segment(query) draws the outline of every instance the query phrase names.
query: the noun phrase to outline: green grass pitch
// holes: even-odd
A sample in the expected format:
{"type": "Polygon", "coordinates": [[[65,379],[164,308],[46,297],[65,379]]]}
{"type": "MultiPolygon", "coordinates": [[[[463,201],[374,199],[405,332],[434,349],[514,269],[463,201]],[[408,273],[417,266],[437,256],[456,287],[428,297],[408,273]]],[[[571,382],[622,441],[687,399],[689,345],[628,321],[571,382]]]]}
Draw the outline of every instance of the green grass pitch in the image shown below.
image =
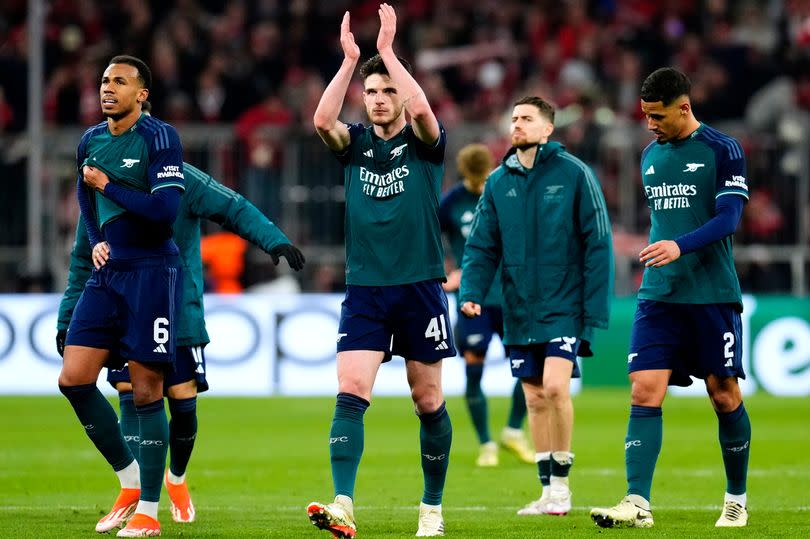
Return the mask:
{"type": "MultiPolygon", "coordinates": [[[[664,444],[653,486],[653,507],[656,524],[652,530],[602,530],[592,525],[587,512],[592,505],[613,505],[624,493],[623,446],[628,408],[627,391],[587,389],[575,399],[576,420],[573,451],[577,454],[571,480],[575,510],[566,517],[517,517],[516,510],[539,494],[535,468],[502,453],[500,467],[480,470],[473,465],[478,449],[462,398],[450,398],[448,406],[454,426],[454,439],[444,503],[446,535],[458,538],[601,537],[637,535],[647,537],[810,537],[810,498],[807,487],[810,476],[810,399],[780,399],[760,394],[745,399],[754,426],[749,483],[750,524],[747,530],[714,529],[725,487],[715,417],[706,398],[670,398],[664,405],[664,444]]],[[[328,501],[332,498],[327,439],[334,398],[225,399],[202,396],[199,400],[200,432],[188,474],[199,521],[187,526],[172,523],[165,492],[161,501],[161,520],[165,537],[204,538],[278,537],[332,537],[310,526],[304,508],[311,500],[328,501]]],[[[94,525],[117,495],[117,480],[80,428],[66,400],[59,397],[1,397],[0,412],[0,538],[95,537],[94,525]]],[[[411,537],[416,533],[417,507],[421,492],[417,421],[408,398],[376,398],[366,417],[365,452],[358,477],[356,508],[360,537],[411,537]]],[[[492,433],[496,436],[506,419],[506,398],[490,399],[492,433]]]]}

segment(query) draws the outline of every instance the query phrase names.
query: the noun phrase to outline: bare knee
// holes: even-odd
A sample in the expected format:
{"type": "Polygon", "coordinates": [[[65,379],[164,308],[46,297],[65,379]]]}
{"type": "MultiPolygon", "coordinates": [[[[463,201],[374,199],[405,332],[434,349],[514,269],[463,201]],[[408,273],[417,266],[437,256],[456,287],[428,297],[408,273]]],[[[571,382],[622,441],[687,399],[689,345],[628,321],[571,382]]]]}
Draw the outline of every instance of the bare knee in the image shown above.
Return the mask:
{"type": "Polygon", "coordinates": [[[639,371],[631,373],[630,378],[632,386],[631,393],[631,399],[632,405],[638,406],[657,407],[661,407],[665,398],[671,371],[665,370],[651,370],[647,371],[639,371]]]}
{"type": "Polygon", "coordinates": [[[348,393],[364,399],[370,402],[371,400],[371,388],[360,379],[349,376],[339,378],[338,391],[340,393],[348,393]]]}
{"type": "Polygon", "coordinates": [[[556,404],[570,399],[570,390],[568,381],[561,381],[553,380],[544,382],[544,390],[546,398],[551,402],[556,404]]]}
{"type": "Polygon", "coordinates": [[[546,389],[543,385],[541,385],[539,380],[534,381],[524,380],[522,384],[526,401],[527,409],[532,413],[541,413],[547,409],[549,405],[546,389]]]}
{"type": "Polygon", "coordinates": [[[444,400],[440,386],[432,383],[417,384],[411,388],[411,395],[417,414],[422,414],[431,413],[439,409],[444,400]]]}
{"type": "Polygon", "coordinates": [[[148,366],[143,364],[130,361],[129,366],[133,392],[133,399],[136,406],[143,406],[162,399],[163,397],[163,384],[164,378],[163,371],[158,367],[148,366]]]}
{"type": "Polygon", "coordinates": [[[728,413],[732,412],[738,408],[742,402],[742,395],[738,384],[736,378],[720,379],[712,377],[706,381],[707,389],[714,409],[719,413],[728,413]]]}
{"type": "Polygon", "coordinates": [[[63,362],[58,381],[58,386],[69,387],[96,383],[99,374],[107,358],[108,353],[106,350],[92,349],[84,347],[68,346],[65,349],[63,362]]]}
{"type": "Polygon", "coordinates": [[[176,399],[187,399],[197,397],[197,388],[195,379],[186,382],[174,385],[167,388],[165,393],[169,398],[176,399]]]}

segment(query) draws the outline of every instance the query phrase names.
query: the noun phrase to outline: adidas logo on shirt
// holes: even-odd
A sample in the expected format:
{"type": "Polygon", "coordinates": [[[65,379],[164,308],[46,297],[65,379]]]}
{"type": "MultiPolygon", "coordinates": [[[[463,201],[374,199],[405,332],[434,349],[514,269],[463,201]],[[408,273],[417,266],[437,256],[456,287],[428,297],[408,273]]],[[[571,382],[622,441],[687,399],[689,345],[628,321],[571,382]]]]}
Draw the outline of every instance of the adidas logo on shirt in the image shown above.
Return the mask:
{"type": "Polygon", "coordinates": [[[655,171],[653,165],[649,165],[651,166],[646,170],[644,174],[647,175],[651,175],[655,173],[655,171]]]}
{"type": "Polygon", "coordinates": [[[435,350],[448,350],[449,348],[448,343],[447,345],[446,341],[442,341],[442,342],[438,344],[435,348],[435,350]]]}
{"type": "Polygon", "coordinates": [[[363,152],[363,155],[370,158],[373,158],[374,154],[373,153],[373,149],[366,150],[368,151],[363,152]]]}
{"type": "Polygon", "coordinates": [[[168,352],[163,344],[159,344],[154,350],[153,348],[153,352],[158,353],[162,353],[164,354],[168,352]]]}
{"type": "Polygon", "coordinates": [[[517,197],[517,193],[515,189],[516,188],[511,188],[506,194],[505,196],[508,197],[517,197]]]}

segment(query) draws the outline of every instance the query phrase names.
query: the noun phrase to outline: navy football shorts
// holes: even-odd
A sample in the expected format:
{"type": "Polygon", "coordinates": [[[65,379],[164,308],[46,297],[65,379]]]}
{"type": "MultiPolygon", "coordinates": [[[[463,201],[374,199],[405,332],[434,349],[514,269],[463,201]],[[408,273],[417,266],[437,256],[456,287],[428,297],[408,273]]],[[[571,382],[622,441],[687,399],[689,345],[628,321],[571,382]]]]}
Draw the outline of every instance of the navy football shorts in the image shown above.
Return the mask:
{"type": "Polygon", "coordinates": [[[116,368],[130,359],[145,363],[163,363],[172,365],[175,355],[175,327],[177,316],[177,309],[181,302],[182,285],[178,257],[169,256],[128,260],[111,260],[100,270],[93,270],[75,307],[66,337],[66,344],[118,351],[106,366],[116,368]]]}
{"type": "Polygon", "coordinates": [[[338,332],[337,351],[366,350],[382,351],[386,354],[385,361],[391,360],[391,355],[399,355],[409,360],[431,363],[456,354],[449,318],[447,297],[437,279],[402,285],[378,286],[348,285],[342,306],[338,332]]]}
{"type": "Polygon", "coordinates": [[[481,315],[473,318],[468,318],[459,311],[456,324],[454,330],[456,346],[462,356],[467,350],[479,355],[485,355],[494,333],[503,338],[503,313],[500,306],[482,306],[481,315]]]}
{"type": "MultiPolygon", "coordinates": [[[[206,376],[206,366],[203,346],[177,346],[174,369],[166,371],[164,381],[164,394],[169,387],[187,382],[195,379],[198,394],[207,391],[209,387],[206,376]]],[[[122,382],[131,383],[128,366],[126,364],[120,369],[108,369],[107,380],[115,389],[117,383],[122,382]]]]}
{"type": "Polygon", "coordinates": [[[558,357],[570,360],[573,364],[572,378],[580,378],[581,374],[578,366],[577,355],[583,341],[575,337],[559,337],[548,342],[535,345],[509,345],[509,352],[510,365],[513,377],[518,378],[543,377],[545,358],[550,357],[558,357]]]}
{"type": "Polygon", "coordinates": [[[662,369],[672,370],[669,385],[687,386],[692,384],[690,376],[704,379],[709,375],[745,378],[742,362],[742,326],[740,312],[735,304],[678,304],[639,299],[631,333],[628,367],[629,372],[662,369]]]}

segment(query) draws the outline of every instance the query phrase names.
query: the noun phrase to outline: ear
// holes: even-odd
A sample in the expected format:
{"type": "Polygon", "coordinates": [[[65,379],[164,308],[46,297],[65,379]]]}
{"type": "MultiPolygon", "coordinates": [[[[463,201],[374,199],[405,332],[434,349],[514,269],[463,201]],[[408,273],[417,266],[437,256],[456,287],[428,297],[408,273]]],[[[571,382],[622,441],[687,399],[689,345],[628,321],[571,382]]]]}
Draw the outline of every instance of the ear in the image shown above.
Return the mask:
{"type": "Polygon", "coordinates": [[[148,99],[149,91],[149,90],[145,88],[141,88],[143,89],[140,89],[136,98],[136,101],[140,104],[141,104],[148,99]]]}
{"type": "Polygon", "coordinates": [[[554,124],[553,124],[549,122],[547,125],[545,134],[544,134],[546,138],[550,137],[553,132],[555,127],[554,124]]]}
{"type": "Polygon", "coordinates": [[[679,108],[681,117],[686,115],[689,114],[690,110],[691,110],[691,106],[689,101],[684,101],[684,102],[680,104],[679,108]]]}

